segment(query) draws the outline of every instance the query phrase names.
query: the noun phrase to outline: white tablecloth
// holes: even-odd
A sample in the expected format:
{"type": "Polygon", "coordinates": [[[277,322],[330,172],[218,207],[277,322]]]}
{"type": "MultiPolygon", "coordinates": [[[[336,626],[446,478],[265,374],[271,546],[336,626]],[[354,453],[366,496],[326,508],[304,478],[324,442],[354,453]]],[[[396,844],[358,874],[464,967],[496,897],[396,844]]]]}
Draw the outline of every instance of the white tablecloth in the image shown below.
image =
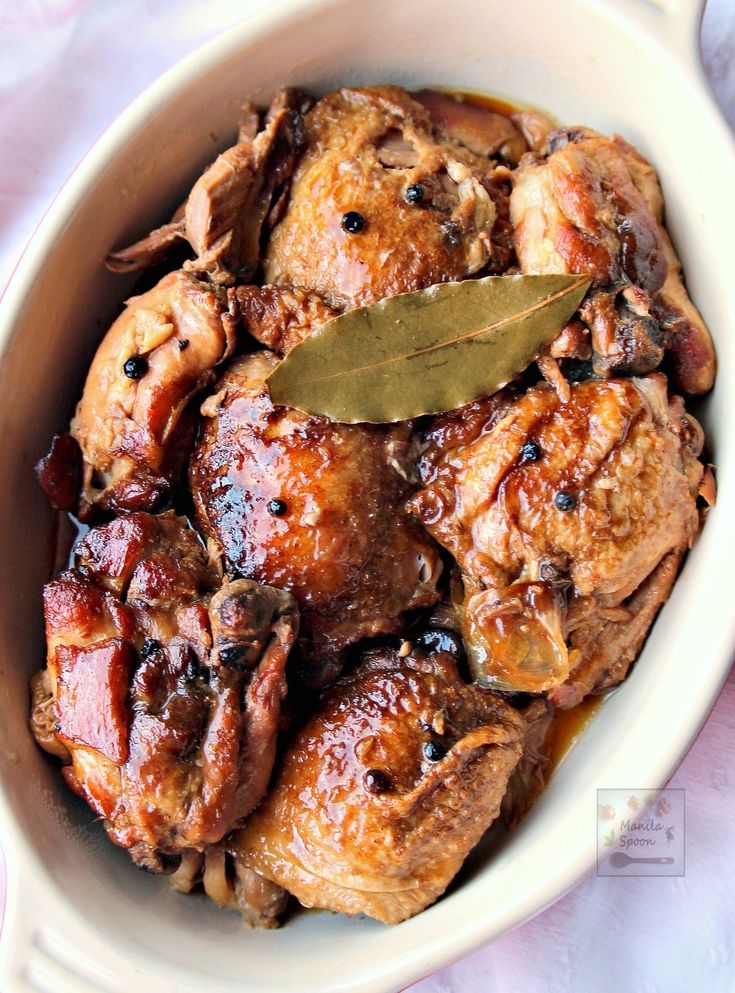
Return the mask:
{"type": "MultiPolygon", "coordinates": [[[[735,774],[731,765],[735,735],[735,676],[731,678],[706,726],[670,785],[686,789],[686,875],[682,877],[588,878],[554,906],[505,937],[413,987],[412,993],[626,993],[731,993],[735,988],[735,774]]],[[[5,284],[22,249],[56,191],[97,136],[140,91],[169,65],[210,37],[251,12],[272,5],[268,0],[0,0],[0,289],[5,284]]],[[[710,0],[703,31],[704,56],[717,93],[735,121],[735,0],[710,0]]]]}

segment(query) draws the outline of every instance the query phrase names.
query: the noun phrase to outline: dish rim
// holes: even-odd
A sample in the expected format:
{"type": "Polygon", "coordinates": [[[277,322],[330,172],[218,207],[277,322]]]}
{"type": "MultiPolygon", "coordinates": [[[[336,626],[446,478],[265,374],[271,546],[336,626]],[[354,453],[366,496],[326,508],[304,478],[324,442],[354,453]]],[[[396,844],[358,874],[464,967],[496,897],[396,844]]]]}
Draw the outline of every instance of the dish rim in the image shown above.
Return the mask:
{"type": "MultiPolygon", "coordinates": [[[[21,314],[23,302],[53,245],[88,188],[138,130],[146,116],[161,110],[186,82],[210,69],[228,55],[298,15],[340,5],[341,0],[281,0],[267,10],[259,12],[230,27],[166,70],[118,115],[84,156],[49,205],[15,266],[0,299],[0,364],[21,314]]],[[[697,36],[687,33],[699,24],[704,3],[700,0],[686,9],[687,17],[671,22],[672,30],[659,43],[674,59],[686,54],[685,70],[690,73],[702,106],[711,117],[735,164],[733,137],[712,97],[698,57],[697,36]]],[[[35,873],[43,878],[39,885],[52,888],[64,904],[88,928],[92,926],[58,887],[45,866],[38,863],[22,837],[4,791],[0,787],[0,825],[4,833],[8,883],[5,914],[5,924],[14,911],[17,883],[15,869],[32,862],[35,873]]],[[[544,909],[574,886],[595,865],[588,848],[580,846],[575,858],[547,877],[542,888],[546,895],[514,908],[501,932],[505,933],[544,909]]],[[[676,739],[686,743],[674,751],[665,750],[649,775],[664,784],[685,757],[702,728],[728,676],[729,664],[722,663],[720,681],[706,693],[706,705],[689,724],[686,734],[676,739]]],[[[405,969],[412,984],[419,976],[463,955],[484,942],[492,929],[476,921],[474,927],[450,938],[451,952],[446,949],[447,942],[421,952],[422,966],[405,969]]],[[[648,31],[654,22],[637,0],[618,13],[629,20],[637,9],[641,27],[648,31]]],[[[735,616],[727,622],[730,656],[735,642],[735,616]]],[[[587,0],[608,7],[607,0],[587,0]]],[[[411,954],[406,960],[412,964],[417,956],[411,954]]]]}

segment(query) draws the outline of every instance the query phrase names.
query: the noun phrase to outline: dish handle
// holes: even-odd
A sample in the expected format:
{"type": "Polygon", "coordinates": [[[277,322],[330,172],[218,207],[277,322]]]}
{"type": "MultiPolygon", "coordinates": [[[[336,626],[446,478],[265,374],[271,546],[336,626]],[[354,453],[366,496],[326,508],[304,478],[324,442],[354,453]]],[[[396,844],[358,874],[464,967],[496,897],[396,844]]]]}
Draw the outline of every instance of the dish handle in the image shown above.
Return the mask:
{"type": "Polygon", "coordinates": [[[41,880],[9,854],[6,844],[7,868],[6,902],[0,944],[0,990],[4,993],[127,993],[133,989],[145,990],[150,979],[131,963],[123,960],[109,945],[105,945],[77,914],[70,909],[50,885],[41,880]]]}
{"type": "MultiPolygon", "coordinates": [[[[626,16],[635,21],[682,62],[682,68],[693,70],[699,75],[703,75],[700,42],[701,26],[707,0],[625,0],[626,16]]],[[[619,12],[621,5],[620,0],[611,0],[611,4],[619,12]]]]}

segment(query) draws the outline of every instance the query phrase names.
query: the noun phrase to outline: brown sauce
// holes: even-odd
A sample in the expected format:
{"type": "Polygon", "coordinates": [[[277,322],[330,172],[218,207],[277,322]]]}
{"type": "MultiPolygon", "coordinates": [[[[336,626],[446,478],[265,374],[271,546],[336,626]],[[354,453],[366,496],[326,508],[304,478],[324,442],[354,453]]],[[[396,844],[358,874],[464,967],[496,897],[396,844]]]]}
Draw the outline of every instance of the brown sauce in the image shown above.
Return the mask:
{"type": "Polygon", "coordinates": [[[608,694],[590,695],[576,706],[567,710],[559,710],[555,713],[549,734],[549,755],[550,761],[549,772],[550,776],[568,752],[582,736],[608,694]]]}
{"type": "Polygon", "coordinates": [[[431,89],[447,93],[468,104],[485,109],[509,118],[522,111],[532,111],[543,115],[557,127],[560,123],[558,118],[548,111],[537,106],[519,103],[514,103],[509,100],[478,91],[444,88],[436,86],[431,89]]]}
{"type": "MultiPolygon", "coordinates": [[[[509,118],[514,114],[525,108],[522,105],[516,104],[485,93],[475,91],[451,89],[452,90],[444,90],[465,103],[485,109],[509,118]]],[[[439,87],[434,88],[438,90],[443,89],[439,87]]]]}

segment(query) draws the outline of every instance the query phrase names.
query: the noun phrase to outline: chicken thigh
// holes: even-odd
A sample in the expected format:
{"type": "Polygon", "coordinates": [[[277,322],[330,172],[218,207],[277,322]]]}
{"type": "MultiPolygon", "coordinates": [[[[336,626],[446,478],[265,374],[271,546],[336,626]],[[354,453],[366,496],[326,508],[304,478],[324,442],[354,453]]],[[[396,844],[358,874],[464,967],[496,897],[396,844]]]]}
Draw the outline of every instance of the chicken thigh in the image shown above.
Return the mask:
{"type": "Polygon", "coordinates": [[[325,96],[305,117],[305,146],[293,178],[290,199],[283,218],[271,234],[264,263],[266,282],[302,287],[320,296],[332,308],[347,309],[443,281],[460,279],[483,270],[501,272],[508,264],[512,252],[508,208],[508,169],[456,142],[435,127],[428,110],[399,87],[345,88],[325,96]]]}
{"type": "Polygon", "coordinates": [[[619,136],[609,139],[588,128],[563,128],[548,137],[548,157],[541,159],[528,154],[514,173],[510,205],[518,260],[523,273],[590,273],[594,287],[580,313],[591,331],[593,367],[597,375],[640,374],[655,370],[669,349],[676,388],[693,395],[705,392],[713,386],[715,371],[714,349],[707,328],[683,286],[680,263],[662,223],[663,200],[656,173],[647,161],[619,136]]]}
{"type": "Polygon", "coordinates": [[[509,777],[520,757],[525,726],[522,717],[499,696],[460,681],[452,655],[442,651],[428,657],[415,650],[402,658],[392,649],[369,650],[356,670],[333,687],[324,704],[296,738],[285,756],[271,792],[245,826],[227,844],[237,863],[294,893],[303,905],[368,915],[386,923],[395,924],[421,911],[443,893],[469,853],[498,814],[509,777]]]}
{"type": "MultiPolygon", "coordinates": [[[[593,652],[594,639],[583,634],[586,625],[617,624],[635,649],[621,652],[614,681],[620,680],[639,649],[658,606],[665,599],[683,551],[692,543],[700,525],[696,499],[704,468],[699,461],[703,434],[678,397],[667,397],[666,379],[659,372],[644,378],[585,382],[572,387],[568,405],[547,385],[534,386],[524,395],[501,394],[480,404],[464,425],[458,414],[439,419],[428,435],[428,447],[419,466],[425,486],[409,501],[410,509],[454,556],[465,576],[464,632],[474,673],[492,688],[553,693],[580,666],[586,666],[583,692],[605,683],[611,660],[604,651],[593,652]],[[636,592],[664,561],[669,563],[659,578],[666,577],[663,596],[641,597],[636,592]]],[[[580,692],[564,692],[557,700],[567,707],[576,702],[580,692]]]]}
{"type": "Polygon", "coordinates": [[[240,823],[265,793],[274,759],[286,660],[298,628],[298,611],[290,594],[243,579],[222,585],[194,531],[188,530],[185,521],[169,512],[157,517],[138,512],[91,530],[76,546],[77,564],[45,586],[44,597],[48,654],[47,668],[34,677],[32,727],[40,745],[63,759],[66,782],[103,818],[110,837],[144,867],[161,872],[187,848],[201,849],[218,841],[240,823]]]}
{"type": "Polygon", "coordinates": [[[402,506],[411,489],[402,473],[408,462],[408,427],[347,426],[271,404],[265,380],[280,361],[272,353],[262,352],[235,359],[202,409],[204,424],[191,462],[190,481],[199,524],[232,573],[289,590],[301,607],[303,646],[309,659],[333,659],[345,646],[366,637],[401,631],[403,611],[432,604],[437,599],[436,582],[441,569],[438,547],[402,506]]]}
{"type": "Polygon", "coordinates": [[[193,439],[194,421],[184,416],[189,399],[211,381],[213,368],[231,354],[235,343],[235,323],[221,295],[182,270],[166,275],[153,289],[128,301],[125,310],[108,331],[94,357],[70,431],[81,450],[83,464],[80,515],[88,518],[95,508],[110,511],[155,510],[168,493],[171,484],[184,465],[193,439]]]}

